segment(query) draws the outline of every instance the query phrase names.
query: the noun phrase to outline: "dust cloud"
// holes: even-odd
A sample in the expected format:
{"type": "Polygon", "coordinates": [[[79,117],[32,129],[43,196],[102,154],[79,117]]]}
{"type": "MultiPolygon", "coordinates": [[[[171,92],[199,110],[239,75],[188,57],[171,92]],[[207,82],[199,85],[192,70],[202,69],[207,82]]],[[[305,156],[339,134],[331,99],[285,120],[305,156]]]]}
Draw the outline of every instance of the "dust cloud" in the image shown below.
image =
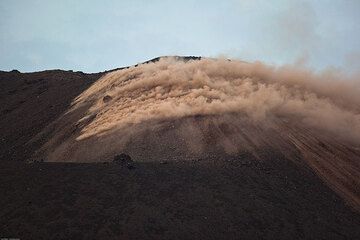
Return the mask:
{"type": "Polygon", "coordinates": [[[77,123],[83,127],[76,140],[80,141],[90,137],[106,135],[117,130],[148,122],[161,121],[186,117],[197,116],[216,115],[220,116],[230,113],[238,113],[256,123],[270,122],[276,119],[291,119],[304,126],[316,129],[340,139],[356,145],[360,143],[360,86],[357,76],[345,76],[332,70],[316,74],[306,69],[300,69],[293,66],[274,67],[265,65],[259,62],[251,63],[221,59],[203,59],[195,61],[180,61],[174,58],[166,57],[157,62],[144,64],[134,67],[109,73],[100,79],[74,101],[72,108],[69,112],[74,112],[82,106],[88,106],[88,110],[77,123]]]}

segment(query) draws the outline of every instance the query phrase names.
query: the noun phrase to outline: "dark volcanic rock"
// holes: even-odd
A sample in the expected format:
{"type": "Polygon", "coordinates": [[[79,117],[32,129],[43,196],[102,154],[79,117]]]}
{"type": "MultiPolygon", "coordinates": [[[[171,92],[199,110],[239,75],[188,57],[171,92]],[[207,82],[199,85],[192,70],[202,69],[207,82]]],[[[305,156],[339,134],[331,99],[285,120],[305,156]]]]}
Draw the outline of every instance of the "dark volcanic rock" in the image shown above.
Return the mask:
{"type": "Polygon", "coordinates": [[[112,97],[108,95],[107,95],[103,97],[103,102],[106,103],[112,100],[112,97]]]}
{"type": "Polygon", "coordinates": [[[125,166],[130,170],[136,169],[135,168],[134,163],[129,155],[123,153],[119,155],[117,155],[115,156],[113,162],[116,164],[118,164],[125,167],[125,166]]]}
{"type": "Polygon", "coordinates": [[[131,163],[133,162],[130,156],[126,154],[122,153],[120,155],[116,155],[114,158],[113,162],[119,164],[126,164],[131,163]]]}

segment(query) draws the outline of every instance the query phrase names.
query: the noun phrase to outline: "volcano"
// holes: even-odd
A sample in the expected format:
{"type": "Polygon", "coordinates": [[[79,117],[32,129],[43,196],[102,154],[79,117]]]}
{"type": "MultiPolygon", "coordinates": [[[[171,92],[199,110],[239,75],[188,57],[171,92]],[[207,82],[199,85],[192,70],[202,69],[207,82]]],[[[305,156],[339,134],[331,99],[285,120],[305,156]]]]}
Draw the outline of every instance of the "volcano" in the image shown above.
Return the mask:
{"type": "Polygon", "coordinates": [[[56,70],[32,73],[1,72],[0,127],[2,145],[0,149],[2,196],[7,196],[1,200],[1,231],[8,235],[59,238],[86,238],[90,237],[155,239],[224,238],[279,238],[355,238],[360,236],[359,226],[360,221],[360,86],[356,80],[331,71],[319,74],[293,66],[275,67],[256,62],[250,63],[236,60],[173,56],[157,58],[132,66],[94,74],[56,70]],[[116,156],[124,153],[131,156],[131,168],[113,161],[116,156]]]}

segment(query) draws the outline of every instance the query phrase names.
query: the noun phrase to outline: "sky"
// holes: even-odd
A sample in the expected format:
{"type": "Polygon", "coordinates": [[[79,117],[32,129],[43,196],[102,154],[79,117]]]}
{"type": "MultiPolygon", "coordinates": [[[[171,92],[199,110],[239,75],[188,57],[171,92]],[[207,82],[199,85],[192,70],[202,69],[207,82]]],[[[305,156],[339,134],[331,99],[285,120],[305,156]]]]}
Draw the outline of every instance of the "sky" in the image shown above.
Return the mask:
{"type": "Polygon", "coordinates": [[[224,57],[249,61],[262,61],[272,65],[297,64],[320,70],[331,67],[353,71],[360,70],[360,0],[319,0],[315,1],[295,0],[226,0],[222,1],[204,0],[193,1],[187,0],[75,0],[0,0],[0,70],[18,69],[23,72],[29,72],[50,69],[58,69],[95,72],[131,65],[164,55],[192,55],[210,57],[224,57]]]}

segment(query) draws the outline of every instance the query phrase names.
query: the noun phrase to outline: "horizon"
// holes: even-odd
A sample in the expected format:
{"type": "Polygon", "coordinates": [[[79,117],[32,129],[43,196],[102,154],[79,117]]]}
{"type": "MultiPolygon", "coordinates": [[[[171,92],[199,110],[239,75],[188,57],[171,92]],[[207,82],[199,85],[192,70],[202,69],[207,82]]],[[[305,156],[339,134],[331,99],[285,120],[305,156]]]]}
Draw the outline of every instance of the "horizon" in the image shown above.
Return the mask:
{"type": "Polygon", "coordinates": [[[352,72],[358,71],[360,64],[360,36],[359,17],[360,2],[356,1],[325,0],[314,2],[309,1],[281,0],[269,2],[264,0],[248,1],[228,1],[219,3],[215,1],[154,1],[150,3],[146,1],[108,1],[104,3],[99,1],[64,1],[60,2],[39,0],[30,2],[5,0],[0,3],[0,70],[9,71],[15,69],[21,72],[33,72],[54,69],[70,70],[92,73],[134,65],[159,56],[175,55],[182,56],[223,57],[253,62],[258,61],[273,65],[295,64],[318,70],[323,70],[332,67],[352,72]]]}

